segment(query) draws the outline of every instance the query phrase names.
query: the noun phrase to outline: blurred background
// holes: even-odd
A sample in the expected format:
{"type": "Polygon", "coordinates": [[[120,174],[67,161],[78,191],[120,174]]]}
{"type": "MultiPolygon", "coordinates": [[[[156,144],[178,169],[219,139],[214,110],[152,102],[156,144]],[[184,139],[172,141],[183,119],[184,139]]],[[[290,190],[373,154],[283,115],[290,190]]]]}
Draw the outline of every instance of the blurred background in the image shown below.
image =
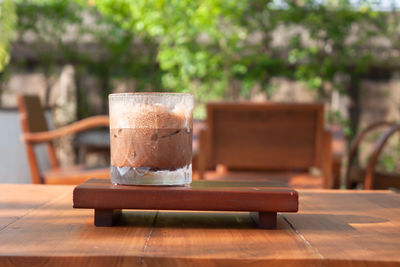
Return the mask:
{"type": "MultiPolygon", "coordinates": [[[[242,101],[311,102],[324,102],[326,125],[333,126],[343,132],[346,148],[358,131],[377,121],[400,121],[400,2],[396,0],[276,0],[272,1],[208,0],[201,1],[179,0],[91,0],[87,1],[35,0],[0,0],[0,121],[2,130],[0,134],[1,151],[0,182],[29,182],[29,170],[11,173],[6,172],[12,161],[27,157],[18,139],[19,126],[16,96],[21,93],[38,95],[43,106],[48,108],[46,114],[50,127],[56,128],[93,115],[108,113],[108,93],[164,91],[187,92],[194,94],[196,102],[195,119],[205,120],[205,103],[216,100],[242,101]],[[23,154],[13,155],[13,146],[19,146],[23,154]]],[[[379,159],[378,168],[383,171],[399,173],[400,146],[398,137],[391,139],[379,159]]],[[[81,159],[74,137],[64,137],[56,143],[58,157],[62,165],[68,166],[81,159]]],[[[361,165],[367,160],[373,145],[380,136],[379,132],[370,135],[360,148],[359,159],[361,165]]],[[[83,159],[88,162],[109,164],[107,159],[96,157],[83,159]]]]}

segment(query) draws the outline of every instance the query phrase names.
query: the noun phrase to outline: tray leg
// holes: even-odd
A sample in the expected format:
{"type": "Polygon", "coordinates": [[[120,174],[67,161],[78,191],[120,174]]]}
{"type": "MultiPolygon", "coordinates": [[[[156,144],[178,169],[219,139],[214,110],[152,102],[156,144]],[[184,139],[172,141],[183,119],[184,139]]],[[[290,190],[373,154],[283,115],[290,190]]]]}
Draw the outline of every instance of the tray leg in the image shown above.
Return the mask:
{"type": "Polygon", "coordinates": [[[121,210],[119,209],[95,209],[94,214],[94,225],[97,226],[109,227],[113,225],[114,223],[119,217],[121,213],[121,210]]]}
{"type": "Polygon", "coordinates": [[[255,221],[259,228],[264,229],[275,229],[276,227],[277,216],[277,212],[250,212],[250,214],[253,220],[255,221]]]}

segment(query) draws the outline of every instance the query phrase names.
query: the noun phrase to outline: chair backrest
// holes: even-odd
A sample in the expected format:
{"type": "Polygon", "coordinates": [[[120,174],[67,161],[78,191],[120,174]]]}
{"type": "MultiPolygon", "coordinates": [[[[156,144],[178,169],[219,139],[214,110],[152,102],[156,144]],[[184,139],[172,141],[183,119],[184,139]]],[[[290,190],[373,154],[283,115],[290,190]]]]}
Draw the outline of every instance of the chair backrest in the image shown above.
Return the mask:
{"type": "MultiPolygon", "coordinates": [[[[44,110],[41,105],[39,97],[34,95],[18,95],[18,107],[20,115],[21,127],[23,133],[28,133],[41,132],[48,131],[48,127],[44,115],[44,110]]],[[[29,164],[31,173],[31,179],[32,183],[36,184],[43,183],[38,164],[34,150],[34,143],[29,142],[25,141],[25,145],[29,164]]],[[[52,142],[47,142],[47,149],[49,156],[50,163],[52,168],[57,168],[59,165],[52,142]]]]}
{"type": "MultiPolygon", "coordinates": [[[[352,181],[353,172],[355,171],[357,180],[366,175],[360,166],[354,166],[355,161],[358,156],[359,148],[362,142],[374,131],[381,128],[389,128],[396,124],[392,121],[387,121],[381,120],[383,121],[377,121],[368,125],[366,128],[359,132],[357,134],[354,138],[351,144],[349,153],[348,154],[347,166],[345,174],[345,183],[346,189],[352,189],[354,181],[352,181]]],[[[371,157],[368,158],[371,159],[371,157]]]]}
{"type": "Polygon", "coordinates": [[[371,154],[369,158],[365,173],[364,184],[364,189],[370,190],[371,189],[387,189],[391,187],[395,188],[400,189],[400,179],[398,174],[382,173],[380,172],[376,173],[375,170],[380,155],[388,141],[393,135],[400,132],[400,124],[394,124],[381,135],[377,141],[371,154]]]}
{"type": "Polygon", "coordinates": [[[21,118],[21,120],[24,124],[22,129],[24,133],[40,132],[49,130],[44,116],[44,110],[41,105],[39,97],[34,95],[20,95],[18,98],[18,106],[21,118]]]}
{"type": "Polygon", "coordinates": [[[221,164],[231,169],[270,170],[306,170],[313,166],[320,167],[321,163],[323,133],[323,104],[297,104],[269,103],[209,103],[207,107],[208,143],[208,155],[212,165],[221,164]]]}

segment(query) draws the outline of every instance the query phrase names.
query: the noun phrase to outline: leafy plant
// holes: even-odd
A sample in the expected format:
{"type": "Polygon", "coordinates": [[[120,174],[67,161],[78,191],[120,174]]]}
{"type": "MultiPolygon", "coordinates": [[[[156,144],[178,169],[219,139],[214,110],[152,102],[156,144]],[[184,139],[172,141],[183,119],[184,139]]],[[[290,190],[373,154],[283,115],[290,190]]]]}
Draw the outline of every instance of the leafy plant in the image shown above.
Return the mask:
{"type": "MultiPolygon", "coordinates": [[[[368,47],[374,37],[383,36],[392,42],[394,48],[399,50],[398,12],[376,12],[371,7],[374,1],[366,0],[356,7],[351,0],[331,1],[307,0],[298,1],[284,0],[279,1],[267,0],[232,1],[218,0],[191,1],[187,0],[140,0],[134,1],[118,0],[76,1],[56,0],[17,0],[16,5],[18,16],[17,29],[20,43],[25,33],[34,34],[37,41],[32,45],[39,56],[39,64],[48,77],[55,71],[54,66],[60,61],[74,64],[77,70],[77,83],[79,90],[85,90],[80,83],[81,78],[88,74],[97,76],[101,81],[105,109],[105,97],[110,91],[112,78],[121,77],[134,79],[138,90],[193,92],[198,105],[214,99],[248,99],[254,87],[261,88],[269,98],[274,92],[270,79],[281,76],[305,82],[311,90],[317,91],[321,99],[329,98],[330,90],[337,90],[342,94],[348,94],[353,102],[350,111],[350,121],[342,120],[339,114],[332,114],[332,120],[349,124],[349,132],[356,132],[360,113],[359,100],[360,89],[359,80],[378,61],[368,47]],[[78,47],[87,40],[97,45],[98,52],[84,51],[78,47]],[[288,40],[282,47],[273,43],[277,34],[286,36],[288,40]],[[74,33],[72,40],[66,40],[66,36],[70,36],[71,27],[74,33]],[[88,24],[85,18],[91,18],[92,22],[88,24]]],[[[195,117],[204,117],[204,108],[196,109],[195,117]]],[[[80,113],[85,116],[91,112],[86,108],[80,113]]]]}
{"type": "MultiPolygon", "coordinates": [[[[164,1],[160,0],[140,1],[115,1],[101,0],[95,2],[101,13],[113,19],[134,32],[149,36],[158,40],[158,52],[157,59],[163,72],[162,81],[163,86],[170,90],[194,93],[199,103],[221,98],[235,98],[240,95],[246,96],[254,83],[259,82],[267,89],[269,77],[282,72],[285,67],[283,61],[273,56],[270,46],[272,30],[276,27],[277,23],[268,11],[268,1],[234,1],[216,0],[196,1],[174,0],[164,1]],[[256,42],[251,40],[254,33],[260,33],[262,39],[256,42]],[[230,91],[237,80],[241,85],[239,89],[230,91]]],[[[199,109],[197,115],[201,117],[204,113],[199,109]]]]}
{"type": "Polygon", "coordinates": [[[13,0],[4,0],[0,2],[0,73],[1,73],[10,59],[9,52],[10,54],[11,43],[14,39],[14,34],[15,26],[17,18],[15,14],[15,8],[13,0]]]}
{"type": "MultiPolygon", "coordinates": [[[[161,80],[160,72],[155,57],[155,48],[154,41],[150,38],[141,38],[139,42],[137,36],[132,31],[124,29],[116,22],[100,15],[96,8],[84,1],[50,0],[44,1],[36,0],[32,1],[20,0],[15,3],[18,17],[16,30],[18,34],[17,42],[25,44],[34,52],[36,61],[34,65],[45,74],[49,81],[51,76],[57,71],[57,66],[61,64],[73,64],[76,70],[76,82],[78,90],[78,117],[82,118],[92,114],[91,108],[88,104],[87,93],[82,81],[85,76],[94,75],[99,81],[102,102],[102,113],[107,111],[107,97],[111,90],[111,79],[116,78],[124,78],[135,79],[136,90],[142,91],[159,89],[161,80]],[[133,47],[139,44],[141,48],[133,47]]],[[[27,62],[19,62],[24,66],[27,62]]],[[[52,84],[48,84],[48,92],[52,84]]]]}

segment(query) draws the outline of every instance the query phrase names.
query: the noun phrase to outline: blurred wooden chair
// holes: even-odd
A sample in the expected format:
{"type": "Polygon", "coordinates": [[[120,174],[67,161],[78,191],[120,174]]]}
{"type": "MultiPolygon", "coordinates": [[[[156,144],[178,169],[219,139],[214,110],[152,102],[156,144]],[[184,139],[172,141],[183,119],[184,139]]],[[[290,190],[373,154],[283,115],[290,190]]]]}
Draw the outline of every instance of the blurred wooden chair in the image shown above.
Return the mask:
{"type": "Polygon", "coordinates": [[[387,142],[395,133],[400,131],[400,124],[388,121],[379,121],[371,124],[357,134],[354,139],[351,145],[348,158],[348,162],[346,170],[345,183],[347,189],[354,189],[358,184],[362,184],[364,189],[387,189],[391,187],[400,189],[400,179],[399,175],[378,171],[376,171],[376,167],[380,155],[387,142]],[[354,164],[358,154],[360,144],[367,136],[368,134],[380,128],[386,128],[375,144],[372,152],[368,160],[366,169],[354,164]]]}
{"type": "Polygon", "coordinates": [[[332,138],[332,171],[333,179],[332,177],[333,184],[333,188],[337,189],[341,187],[342,166],[342,162],[347,149],[347,138],[344,131],[344,127],[341,125],[330,125],[327,129],[331,132],[332,138]]]}
{"type": "Polygon", "coordinates": [[[332,170],[332,137],[330,132],[324,129],[322,104],[292,104],[270,103],[209,103],[207,107],[207,127],[200,132],[200,142],[198,160],[198,171],[200,179],[268,179],[281,180],[294,187],[315,188],[333,188],[338,182],[333,181],[332,170]],[[319,168],[320,174],[312,174],[308,171],[313,167],[319,168]],[[210,169],[218,171],[209,172],[210,169]]]}
{"type": "Polygon", "coordinates": [[[88,118],[54,130],[49,130],[44,115],[44,111],[40,103],[39,97],[27,95],[18,95],[18,106],[23,135],[22,139],[25,144],[31,175],[31,183],[36,184],[79,184],[90,178],[109,178],[109,168],[97,169],[86,169],[82,166],[78,165],[67,168],[61,168],[57,159],[52,141],[63,136],[87,130],[98,127],[109,127],[109,120],[108,116],[96,116],[88,118]],[[34,146],[42,143],[46,143],[50,163],[51,167],[49,171],[43,172],[40,171],[34,150],[34,146]]]}

